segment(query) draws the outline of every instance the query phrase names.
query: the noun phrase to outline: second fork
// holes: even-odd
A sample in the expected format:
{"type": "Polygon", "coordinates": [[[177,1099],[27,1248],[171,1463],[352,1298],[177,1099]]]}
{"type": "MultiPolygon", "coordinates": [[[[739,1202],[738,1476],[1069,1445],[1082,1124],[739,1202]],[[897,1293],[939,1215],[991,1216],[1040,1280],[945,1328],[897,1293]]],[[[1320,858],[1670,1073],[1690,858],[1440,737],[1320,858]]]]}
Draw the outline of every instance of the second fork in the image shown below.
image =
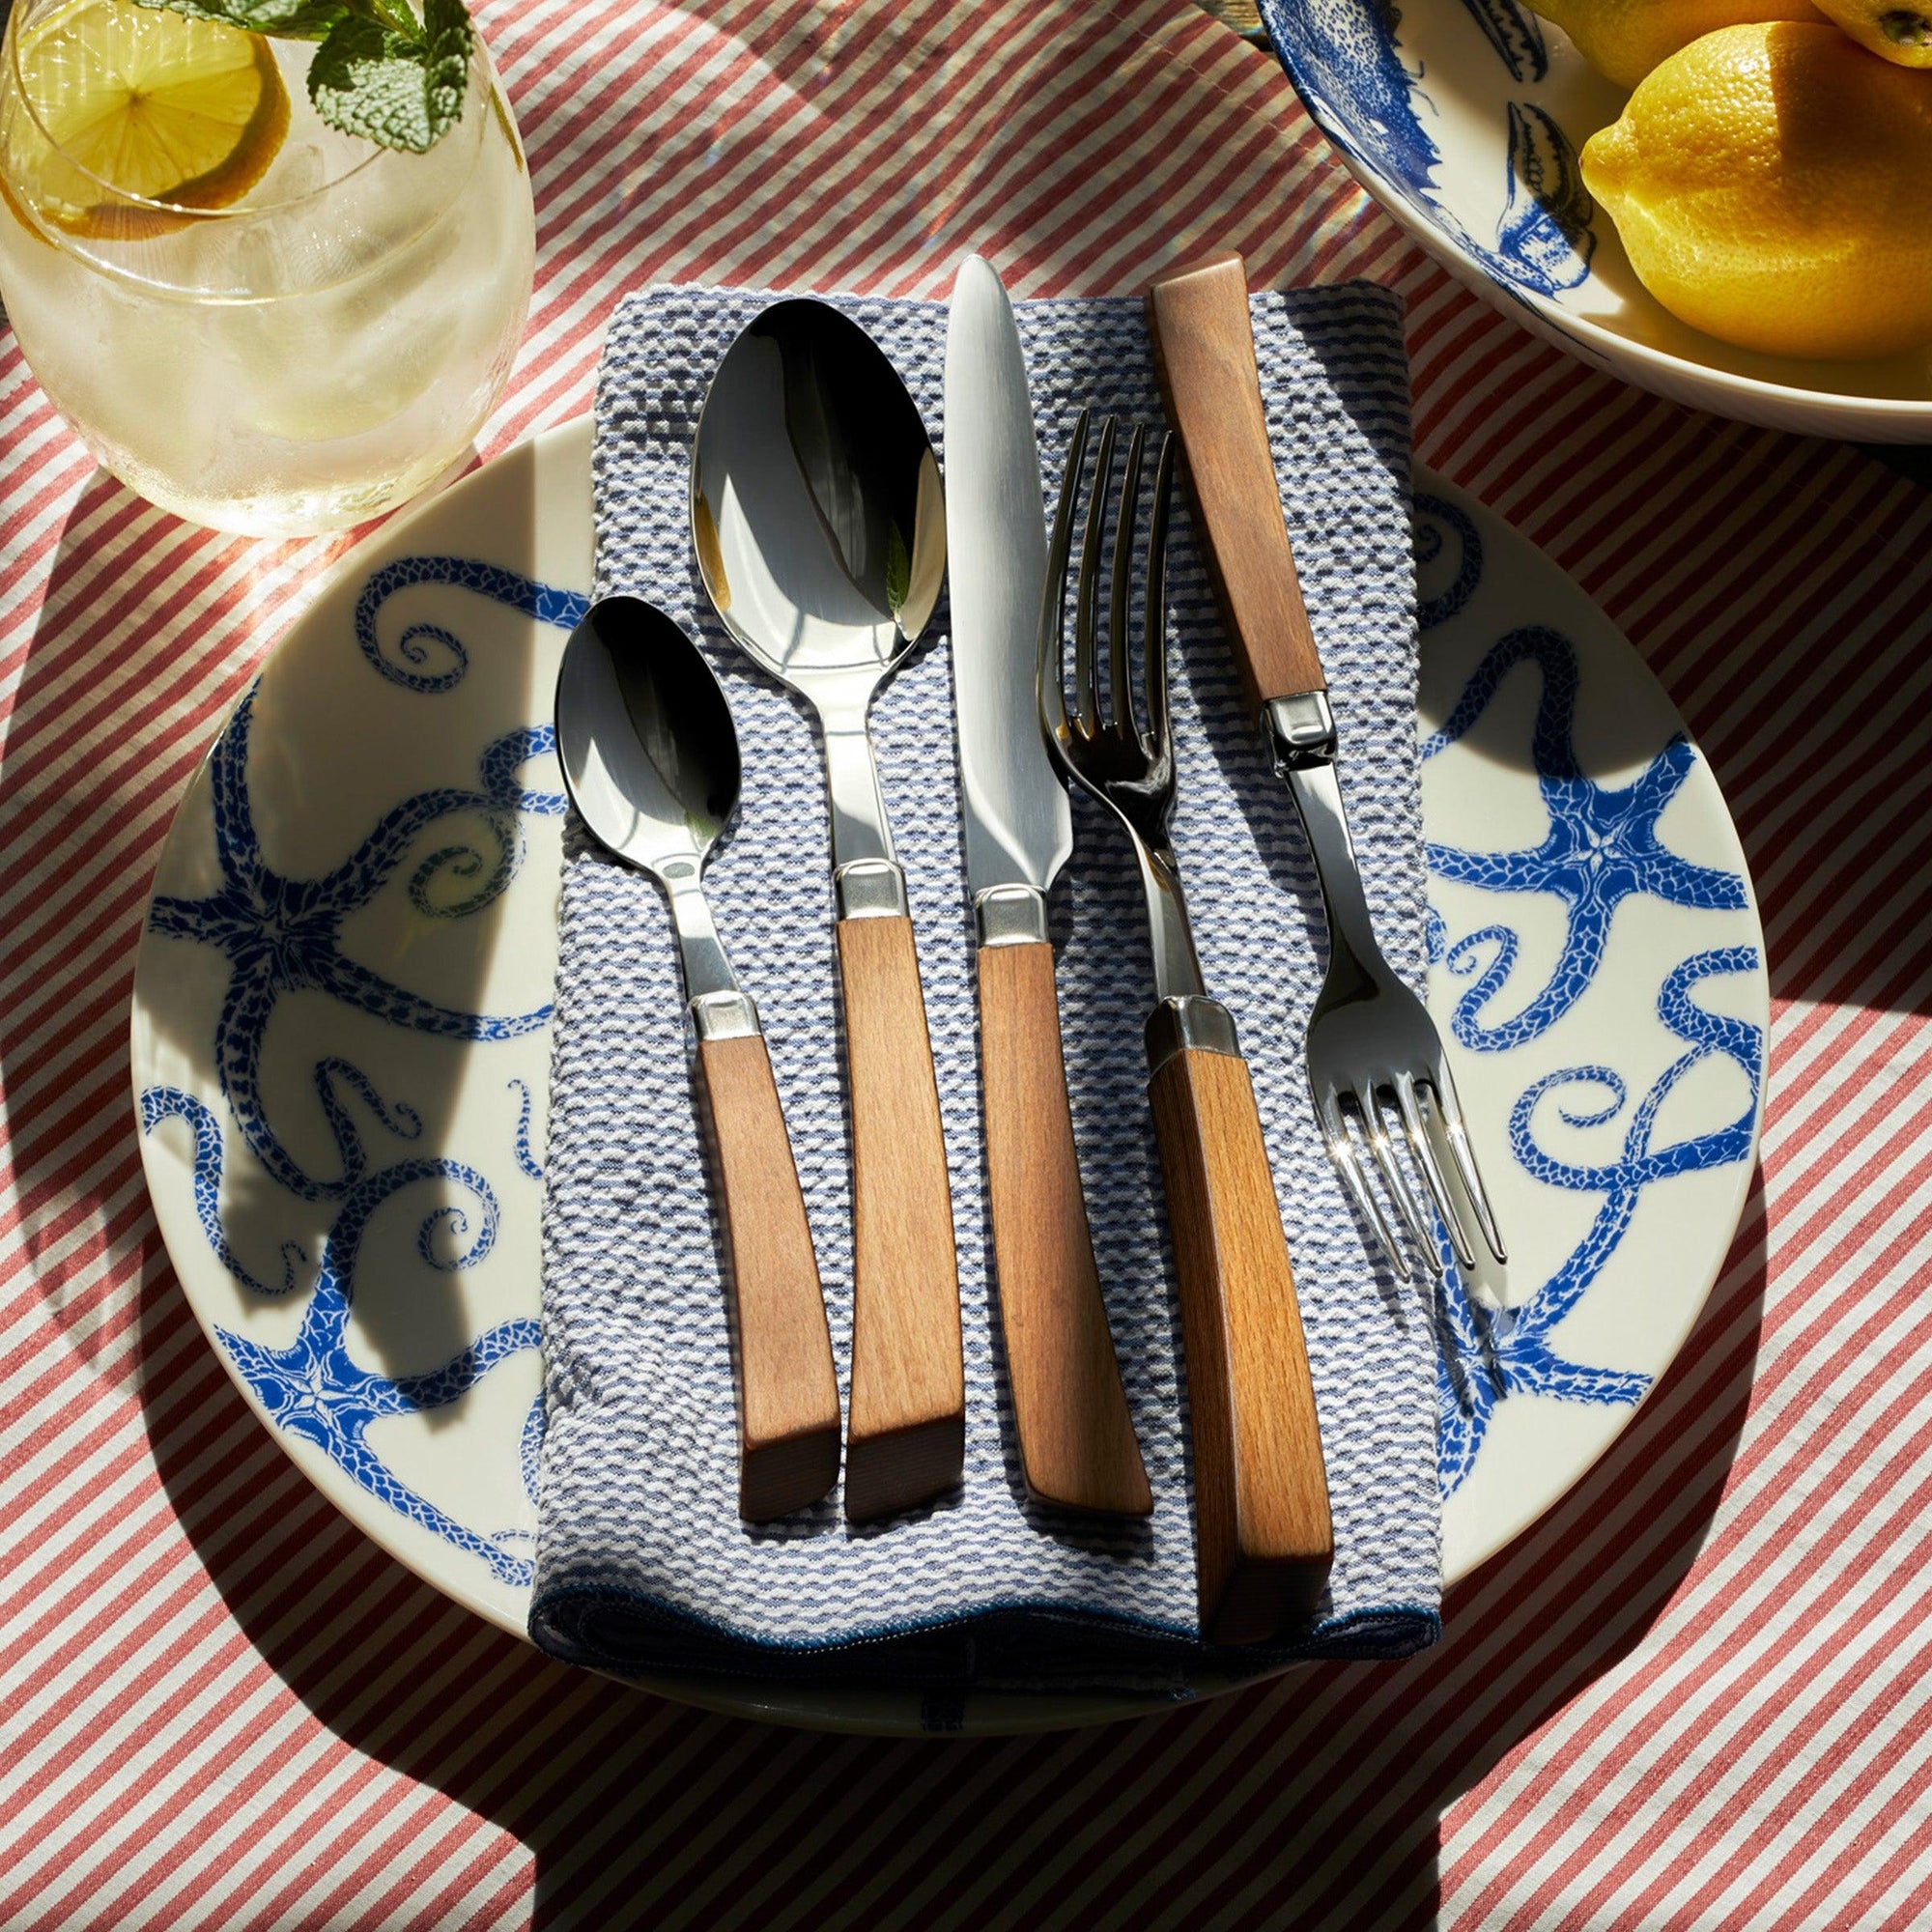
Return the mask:
{"type": "Polygon", "coordinates": [[[1186,449],[1199,527],[1226,631],[1278,774],[1288,781],[1315,861],[1327,918],[1330,961],[1307,1032],[1306,1056],[1320,1126],[1340,1178],[1399,1279],[1410,1278],[1409,1248],[1439,1277],[1447,1264],[1433,1222],[1438,1219],[1467,1286],[1480,1301],[1495,1302],[1499,1284],[1478,1269],[1471,1217],[1498,1269],[1508,1257],[1482,1180],[1440,1035],[1420,998],[1390,968],[1377,940],[1336,771],[1338,737],[1323,672],[1300,590],[1269,446],[1241,257],[1228,254],[1153,284],[1147,306],[1161,388],[1186,449]],[[1370,1183],[1350,1124],[1358,1129],[1397,1217],[1392,1225],[1370,1183]],[[1405,1147],[1424,1184],[1421,1191],[1396,1153],[1405,1147]]]}
{"type": "Polygon", "coordinates": [[[1117,428],[1105,420],[1085,524],[1075,594],[1074,712],[1066,711],[1064,656],[1065,583],[1091,419],[1082,413],[1068,453],[1048,557],[1037,688],[1042,731],[1060,773],[1108,807],[1129,835],[1139,863],[1151,923],[1157,1004],[1146,1027],[1150,1087],[1179,1278],[1192,1432],[1199,1611],[1203,1634],[1219,1643],[1255,1643],[1312,1613],[1332,1563],[1332,1526],[1319,1427],[1290,1259],[1250,1075],[1228,1009],[1206,994],[1167,826],[1177,788],[1165,661],[1164,545],[1173,471],[1173,438],[1162,437],[1152,489],[1144,604],[1144,722],[1136,722],[1126,634],[1146,432],[1132,432],[1116,526],[1111,567],[1107,696],[1100,696],[1098,599],[1117,428]]]}

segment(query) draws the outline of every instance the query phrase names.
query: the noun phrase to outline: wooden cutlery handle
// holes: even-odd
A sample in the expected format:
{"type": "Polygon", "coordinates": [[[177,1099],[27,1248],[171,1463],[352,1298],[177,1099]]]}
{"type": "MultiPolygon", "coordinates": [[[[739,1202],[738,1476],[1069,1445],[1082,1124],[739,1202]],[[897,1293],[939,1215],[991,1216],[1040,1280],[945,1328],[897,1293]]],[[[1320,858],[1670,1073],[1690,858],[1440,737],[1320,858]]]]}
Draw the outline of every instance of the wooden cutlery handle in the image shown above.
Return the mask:
{"type": "Polygon", "coordinates": [[[1229,253],[1152,285],[1146,299],[1150,329],[1167,413],[1184,447],[1189,484],[1211,579],[1252,706],[1325,690],[1325,680],[1302,598],[1268,442],[1241,256],[1229,253]]]}
{"type": "Polygon", "coordinates": [[[854,1316],[852,1378],[845,1473],[845,1513],[854,1521],[889,1516],[953,1487],[963,1470],[964,1397],[959,1298],[950,1189],[935,1077],[911,923],[904,915],[847,917],[838,923],[851,1113],[854,1212],[854,1316]]]}
{"type": "Polygon", "coordinates": [[[1036,942],[983,946],[977,954],[985,1130],[1000,1311],[1023,1466],[1029,1490],[1043,1500],[1075,1509],[1144,1516],[1151,1511],[1151,1498],[1101,1299],[1077,1159],[1065,1082],[1051,945],[1036,942]]]}
{"type": "Polygon", "coordinates": [[[838,1479],[840,1414],[836,1375],[813,1246],[766,1042],[754,1035],[699,1039],[696,1058],[711,1128],[730,1262],[731,1317],[739,1370],[740,1516],[754,1522],[788,1514],[825,1496],[838,1479]]]}
{"type": "Polygon", "coordinates": [[[1156,1066],[1150,1086],[1179,1273],[1192,1435],[1200,1618],[1204,1635],[1234,1645],[1260,1641],[1310,1614],[1331,1566],[1332,1533],[1324,1464],[1293,1280],[1248,1068],[1238,1054],[1183,1045],[1156,1066]]]}

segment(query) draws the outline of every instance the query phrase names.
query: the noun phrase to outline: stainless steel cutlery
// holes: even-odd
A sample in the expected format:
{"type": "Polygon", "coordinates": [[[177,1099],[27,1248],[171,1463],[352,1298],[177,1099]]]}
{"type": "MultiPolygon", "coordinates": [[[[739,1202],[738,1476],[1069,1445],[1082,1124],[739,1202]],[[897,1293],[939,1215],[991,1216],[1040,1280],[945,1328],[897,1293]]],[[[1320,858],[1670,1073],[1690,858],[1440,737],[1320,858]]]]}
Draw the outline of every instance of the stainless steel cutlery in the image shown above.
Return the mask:
{"type": "Polygon", "coordinates": [[[798,298],[765,309],[738,335],[714,376],[697,427],[691,475],[691,529],[703,582],[724,628],[752,658],[805,697],[818,713],[830,802],[832,866],[851,1111],[855,1260],[853,1350],[844,1488],[846,1517],[857,1521],[895,1513],[953,1487],[964,1464],[964,1386],[956,1262],[946,1154],[914,935],[868,735],[870,701],[927,626],[945,573],[945,521],[938,468],[915,406],[889,361],[858,325],[831,305],[798,298]]]}
{"type": "MultiPolygon", "coordinates": [[[[1326,1471],[1291,1261],[1251,1077],[1232,1013],[1205,986],[1169,827],[1178,782],[1167,672],[1165,556],[1178,438],[1132,428],[1117,486],[1118,424],[1079,416],[1048,537],[1025,362],[1012,308],[994,270],[973,256],[955,280],[944,368],[950,491],[906,387],[862,327],[834,306],[802,298],[775,303],[743,328],[712,377],[692,450],[691,530],[700,575],[723,624],[744,652],[811,704],[822,733],[852,1133],[854,1285],[844,1508],[854,1521],[891,1515],[952,1488],[963,1471],[964,1390],[959,1294],[946,1155],[913,927],[868,735],[871,700],[926,628],[948,573],[966,889],[976,939],[983,1111],[995,1272],[1021,1464],[1034,1495],[1076,1510],[1145,1516],[1152,1502],[1100,1295],[1064,1065],[1047,897],[1073,849],[1069,784],[1105,805],[1132,845],[1144,889],[1151,948],[1149,1088],[1178,1271],[1190,1413],[1200,1628],[1213,1641],[1251,1644],[1312,1613],[1333,1560],[1326,1471]]],[[[1438,1036],[1378,948],[1337,781],[1335,723],[1298,584],[1267,444],[1240,260],[1230,257],[1154,285],[1147,303],[1162,388],[1187,462],[1212,579],[1251,702],[1305,827],[1327,908],[1331,958],[1308,1032],[1307,1059],[1323,1138],[1356,1208],[1400,1273],[1447,1266],[1435,1228],[1469,1271],[1472,1223],[1498,1263],[1504,1256],[1438,1036]]],[[[572,796],[595,838],[663,884],[676,923],[714,1136],[734,1274],[745,1515],[776,1515],[824,1493],[838,1472],[838,1396],[810,1234],[754,1006],[734,981],[700,892],[702,864],[735,807],[739,764],[728,713],[703,658],[668,619],[633,598],[595,605],[567,650],[558,692],[558,741],[572,796]]]]}
{"type": "Polygon", "coordinates": [[[958,270],[949,321],[945,372],[949,483],[947,505],[952,655],[967,890],[977,946],[984,1129],[1000,1311],[1022,1464],[1029,1489],[1042,1499],[1074,1508],[1145,1516],[1152,1503],[1101,1300],[1066,1093],[1046,896],[1073,848],[1069,804],[1037,727],[1035,692],[1037,636],[1047,559],[1039,463],[1022,349],[1008,296],[990,264],[971,256],[958,270]]]}
{"type": "Polygon", "coordinates": [[[1429,1212],[1433,1207],[1465,1273],[1478,1264],[1470,1218],[1498,1265],[1507,1254],[1483,1184],[1439,1035],[1423,1003],[1388,967],[1376,939],[1337,778],[1337,734],[1323,671],[1303,603],[1268,445],[1241,257],[1228,254],[1152,286],[1147,309],[1168,414],[1183,442],[1206,552],[1229,639],[1277,772],[1291,788],[1316,864],[1327,915],[1331,958],[1306,1035],[1313,1096],[1330,1155],[1359,1212],[1402,1279],[1410,1277],[1409,1247],[1439,1276],[1447,1265],[1429,1212]],[[1405,1242],[1385,1215],[1363,1167],[1358,1133],[1407,1236],[1405,1242]],[[1427,1194],[1398,1157],[1397,1143],[1406,1147],[1427,1194]]]}
{"type": "Polygon", "coordinates": [[[669,617],[639,598],[619,596],[596,602],[574,631],[560,665],[555,709],[559,758],[571,799],[590,834],[611,854],[650,874],[666,892],[677,935],[727,1238],[738,1404],[741,1516],[756,1521],[787,1514],[826,1495],[838,1477],[839,1447],[838,1394],[815,1257],[793,1157],[755,1004],[739,986],[713,922],[700,881],[705,861],[737,810],[741,760],[728,706],[703,655],[669,617]]]}
{"type": "Polygon", "coordinates": [[[1065,695],[1065,587],[1091,421],[1083,412],[1069,447],[1052,535],[1040,629],[1039,723],[1062,773],[1110,809],[1131,840],[1141,870],[1152,941],[1156,1003],[1146,1028],[1151,1093],[1179,1276],[1192,1432],[1199,1614],[1203,1632],[1218,1642],[1250,1643],[1311,1612],[1332,1564],[1332,1532],[1320,1433],[1289,1256],[1250,1077],[1229,1009],[1206,994],[1168,826],[1177,786],[1166,673],[1164,562],[1173,465],[1173,437],[1161,437],[1152,482],[1142,606],[1144,695],[1136,717],[1128,629],[1146,431],[1136,426],[1128,445],[1108,572],[1107,675],[1102,693],[1098,644],[1101,574],[1116,441],[1114,419],[1103,420],[1081,540],[1074,598],[1073,710],[1065,695]]]}

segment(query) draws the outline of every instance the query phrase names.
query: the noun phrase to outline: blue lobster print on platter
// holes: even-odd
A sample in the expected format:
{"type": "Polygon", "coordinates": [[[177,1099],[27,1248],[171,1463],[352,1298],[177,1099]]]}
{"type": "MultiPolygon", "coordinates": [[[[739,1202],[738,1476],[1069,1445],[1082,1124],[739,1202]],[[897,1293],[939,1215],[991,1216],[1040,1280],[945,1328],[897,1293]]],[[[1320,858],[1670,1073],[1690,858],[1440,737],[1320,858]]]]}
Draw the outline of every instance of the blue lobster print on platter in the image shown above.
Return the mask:
{"type": "MultiPolygon", "coordinates": [[[[1592,271],[1594,204],[1582,184],[1575,146],[1544,101],[1518,98],[1498,102],[1495,126],[1504,132],[1502,201],[1492,216],[1468,200],[1466,185],[1452,196],[1442,180],[1443,155],[1425,124],[1440,117],[1429,63],[1404,45],[1405,10],[1386,0],[1260,0],[1271,40],[1309,110],[1332,141],[1492,274],[1504,294],[1552,298],[1582,284],[1592,271]]],[[[1542,25],[1522,0],[1463,0],[1464,13],[1515,87],[1535,88],[1550,71],[1542,25]]],[[[1446,8],[1411,8],[1440,42],[1447,37],[1446,8]]]]}
{"type": "MultiPolygon", "coordinates": [[[[431,1208],[417,1230],[418,1258],[437,1271],[462,1270],[481,1263],[497,1239],[498,1199],[481,1171],[459,1159],[418,1154],[378,1165],[367,1145],[370,1131],[408,1143],[423,1132],[420,1113],[340,1055],[316,1060],[311,1084],[336,1155],[330,1172],[297,1157],[270,1119],[261,1081],[264,1036],[283,995],[314,991],[409,1032],[466,1043],[514,1040],[548,1026],[549,1006],[505,1015],[465,1010],[411,991],[351,957],[342,946],[344,923],[378,896],[440,823],[480,820],[486,838],[461,833],[417,861],[404,887],[416,913],[434,921],[465,920],[497,900],[516,877],[524,858],[523,818],[562,814],[562,793],[526,788],[523,768],[555,749],[551,725],[518,727],[483,746],[475,786],[420,790],[384,812],[348,859],[321,877],[288,877],[269,865],[261,846],[246,777],[256,694],[245,695],[211,754],[208,772],[219,884],[204,896],[156,895],[149,916],[153,933],[213,948],[226,957],[229,975],[213,1039],[213,1067],[235,1134],[266,1174],[296,1202],[326,1203],[330,1212],[297,1337],[277,1350],[219,1327],[219,1342],[276,1426],[313,1444],[366,1492],[482,1562],[500,1583],[527,1584],[530,1558],[513,1546],[524,1531],[486,1536],[456,1520],[397,1478],[365,1440],[370,1425],[385,1417],[435,1410],[455,1402],[509,1356],[540,1347],[534,1319],[499,1321],[430,1372],[391,1378],[364,1366],[349,1350],[349,1331],[371,1216],[395,1195],[428,1186],[455,1196],[431,1208]]],[[[356,641],[370,664],[390,681],[429,696],[453,689],[469,667],[466,647],[442,626],[414,625],[401,635],[395,664],[376,644],[376,611],[393,590],[422,582],[462,586],[554,627],[574,624],[586,601],[496,567],[449,557],[406,557],[372,574],[356,606],[356,641]]],[[[303,1242],[283,1240],[277,1280],[250,1270],[222,1217],[223,1127],[211,1107],[176,1087],[152,1085],[140,1096],[143,1132],[178,1119],[192,1128],[194,1208],[212,1250],[238,1285],[263,1298],[294,1295],[311,1261],[303,1242]]],[[[528,1083],[511,1080],[520,1107],[512,1156],[520,1173],[537,1179],[528,1083]]],[[[518,1462],[532,1501],[543,1413],[540,1394],[525,1422],[518,1462]]]]}
{"type": "MultiPolygon", "coordinates": [[[[1646,1188],[1670,1178],[1747,1161],[1758,1116],[1762,1029],[1710,1009],[1694,994],[1703,982],[1758,970],[1755,947],[1719,944],[1692,952],[1667,971],[1654,1000],[1655,1016],[1681,1049],[1634,1104],[1627,1075],[1603,1064],[1561,1066],[1534,1077],[1516,1098],[1508,1122],[1512,1159],[1537,1182],[1600,1200],[1586,1232],[1523,1304],[1499,1315],[1476,1307],[1452,1267],[1438,1301],[1439,1485],[1447,1497],[1467,1478],[1499,1401],[1517,1394],[1592,1405],[1634,1406],[1649,1388],[1649,1376],[1572,1361],[1556,1346],[1552,1333],[1597,1280],[1627,1233],[1646,1188]],[[1713,1064],[1734,1067],[1742,1111],[1713,1129],[1660,1143],[1659,1117],[1692,1070],[1713,1064]],[[1551,1108],[1572,1132],[1605,1128],[1627,1108],[1631,1108],[1617,1157],[1584,1162],[1551,1153],[1545,1139],[1551,1108]]],[[[1432,876],[1510,899],[1524,894],[1547,894],[1563,906],[1566,933],[1549,976],[1499,1020],[1486,1015],[1514,986],[1523,948],[1505,913],[1452,939],[1440,909],[1430,911],[1431,958],[1474,982],[1458,1000],[1449,1024],[1460,1046],[1484,1055],[1503,1055],[1552,1035],[1603,970],[1618,906],[1638,894],[1714,914],[1750,908],[1743,877],[1682,858],[1662,841],[1657,823],[1693,770],[1696,753],[1681,732],[1672,735],[1629,786],[1603,786],[1583,770],[1573,740],[1580,673],[1577,647],[1557,629],[1533,623],[1511,628],[1485,648],[1441,724],[1420,747],[1425,763],[1440,756],[1473,729],[1512,673],[1541,679],[1528,756],[1548,828],[1538,844],[1496,852],[1431,842],[1424,848],[1432,876]]],[[[1435,588],[1418,605],[1423,631],[1437,629],[1468,611],[1485,575],[1482,539],[1472,520],[1451,501],[1421,494],[1416,500],[1417,563],[1435,588]]]]}

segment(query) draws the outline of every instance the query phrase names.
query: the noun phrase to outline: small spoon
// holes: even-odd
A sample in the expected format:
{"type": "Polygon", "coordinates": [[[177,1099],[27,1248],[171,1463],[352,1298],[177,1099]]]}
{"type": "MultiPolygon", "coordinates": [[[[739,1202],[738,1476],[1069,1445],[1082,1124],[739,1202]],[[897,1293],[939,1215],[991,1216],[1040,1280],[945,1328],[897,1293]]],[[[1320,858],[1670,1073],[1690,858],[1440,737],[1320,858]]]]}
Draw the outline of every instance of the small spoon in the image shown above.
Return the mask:
{"type": "MultiPolygon", "coordinates": [[[[690,488],[694,546],[706,588],[725,628],[750,656],[810,701],[819,717],[830,804],[832,862],[852,1128],[854,1224],[853,1361],[843,1502],[852,1521],[889,1516],[954,1487],[963,1471],[964,1400],[959,1298],[949,1179],[932,1057],[903,872],[897,865],[867,726],[870,703],[929,622],[945,571],[945,516],[938,469],[916,405],[886,356],[856,323],[825,302],[792,298],[761,311],[735,339],[710,384],[695,440],[690,488]]],[[[950,792],[955,780],[949,746],[932,745],[929,782],[950,792]]]]}
{"type": "Polygon", "coordinates": [[[724,696],[699,650],[673,620],[639,597],[613,596],[596,602],[571,635],[559,673],[555,708],[559,756],[571,800],[590,833],[609,853],[650,874],[666,892],[675,924],[696,1050],[697,1086],[706,1107],[727,1236],[729,1307],[737,1360],[741,1517],[754,1522],[788,1514],[825,1496],[838,1477],[839,1448],[838,1396],[819,1277],[794,1159],[754,1003],[738,986],[701,889],[702,865],[737,810],[741,770],[736,734],[724,696]]]}

